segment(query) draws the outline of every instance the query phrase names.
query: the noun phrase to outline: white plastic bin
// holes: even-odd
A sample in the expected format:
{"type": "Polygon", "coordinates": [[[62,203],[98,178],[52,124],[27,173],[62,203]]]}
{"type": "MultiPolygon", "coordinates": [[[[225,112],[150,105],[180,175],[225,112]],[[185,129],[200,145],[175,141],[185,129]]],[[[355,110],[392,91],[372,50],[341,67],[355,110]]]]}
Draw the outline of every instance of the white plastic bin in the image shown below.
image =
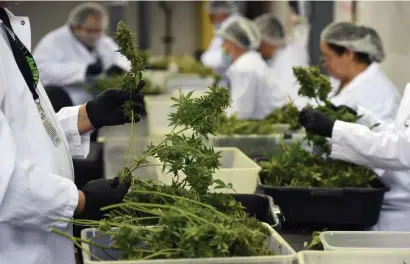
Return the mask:
{"type": "Polygon", "coordinates": [[[406,264],[410,264],[410,251],[406,252],[402,251],[384,251],[380,252],[376,251],[351,251],[347,252],[339,251],[302,251],[298,253],[298,264],[406,264]]]}
{"type": "MultiPolygon", "coordinates": [[[[176,111],[176,107],[172,107],[176,102],[170,99],[170,95],[160,95],[158,96],[144,96],[144,102],[145,102],[148,121],[148,134],[151,136],[159,136],[169,134],[172,130],[174,128],[168,125],[170,124],[169,117],[170,114],[176,111]]],[[[192,130],[188,130],[183,134],[188,135],[192,134],[192,130]]]]}
{"type": "MultiPolygon", "coordinates": [[[[103,151],[104,173],[104,178],[109,179],[115,177],[122,168],[124,159],[128,149],[129,140],[125,139],[106,139],[103,143],[103,151]]],[[[129,166],[132,162],[132,159],[137,156],[141,155],[143,151],[150,142],[157,144],[165,138],[161,137],[139,138],[138,137],[133,139],[128,160],[125,166],[129,166]]],[[[136,177],[149,179],[156,180],[156,171],[149,167],[140,168],[133,172],[133,175],[136,177]]]]}
{"type": "Polygon", "coordinates": [[[176,74],[169,70],[144,70],[143,72],[143,76],[146,76],[153,84],[158,85],[166,91],[164,88],[166,83],[166,80],[172,76],[176,74]]]}
{"type": "MultiPolygon", "coordinates": [[[[99,263],[112,264],[210,264],[208,263],[217,264],[252,264],[256,263],[265,264],[295,264],[297,256],[296,253],[282,237],[273,229],[269,227],[273,233],[267,240],[268,245],[276,254],[275,256],[243,257],[219,258],[184,259],[164,260],[148,260],[144,261],[132,260],[126,261],[112,260],[101,250],[83,242],[82,247],[86,250],[106,261],[94,261],[87,252],[83,250],[82,253],[84,261],[84,264],[95,264],[99,263]]],[[[90,239],[99,233],[95,228],[90,228],[82,230],[81,235],[82,239],[90,239]]],[[[110,245],[110,239],[108,235],[104,235],[96,238],[94,242],[101,245],[110,245]]],[[[120,252],[112,250],[107,250],[112,257],[120,258],[120,252]]]]}
{"type": "MultiPolygon", "coordinates": [[[[248,157],[241,151],[237,148],[215,148],[215,151],[222,151],[222,156],[220,160],[221,165],[219,170],[213,175],[214,179],[220,179],[226,184],[231,183],[236,193],[245,194],[252,194],[256,192],[258,174],[261,169],[258,164],[248,157]]],[[[172,173],[166,174],[167,169],[163,174],[162,170],[162,166],[157,166],[156,169],[157,176],[159,181],[169,185],[172,184],[173,175],[172,173]]],[[[227,192],[227,189],[215,189],[211,188],[210,191],[221,192],[227,192]]],[[[180,180],[186,178],[181,171],[179,178],[180,180]]],[[[152,163],[156,164],[160,164],[159,160],[153,160],[152,163]]]]}
{"type": "Polygon", "coordinates": [[[172,91],[181,89],[184,92],[188,92],[192,90],[201,91],[206,91],[210,85],[211,86],[214,82],[214,78],[208,77],[203,78],[197,75],[183,74],[177,74],[179,75],[172,76],[168,78],[167,79],[165,83],[165,87],[168,92],[172,93],[172,91]]]}
{"type": "Polygon", "coordinates": [[[382,251],[401,250],[410,252],[410,232],[399,232],[377,231],[327,231],[320,234],[320,238],[325,250],[334,251],[364,251],[368,250],[377,251],[382,251]]]}

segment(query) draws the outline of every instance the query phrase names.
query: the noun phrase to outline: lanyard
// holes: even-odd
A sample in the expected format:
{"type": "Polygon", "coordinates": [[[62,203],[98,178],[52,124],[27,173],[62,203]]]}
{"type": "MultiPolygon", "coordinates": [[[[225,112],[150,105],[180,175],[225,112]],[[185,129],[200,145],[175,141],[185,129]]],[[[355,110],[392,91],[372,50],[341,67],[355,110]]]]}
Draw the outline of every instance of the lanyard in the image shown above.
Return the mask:
{"type": "Polygon", "coordinates": [[[5,30],[16,62],[26,82],[29,89],[33,96],[33,98],[38,104],[39,97],[36,91],[37,86],[39,81],[39,74],[37,66],[31,53],[20,40],[14,32],[10,22],[10,20],[4,8],[0,8],[0,18],[3,22],[2,25],[5,30]]]}
{"type": "Polygon", "coordinates": [[[20,40],[14,32],[11,25],[9,18],[6,11],[2,8],[0,8],[0,18],[3,22],[2,25],[5,30],[16,62],[19,68],[21,73],[24,78],[36,104],[44,127],[49,136],[56,147],[61,144],[61,139],[51,120],[48,118],[46,113],[42,107],[36,90],[39,80],[39,76],[38,69],[33,57],[30,52],[20,40]]]}

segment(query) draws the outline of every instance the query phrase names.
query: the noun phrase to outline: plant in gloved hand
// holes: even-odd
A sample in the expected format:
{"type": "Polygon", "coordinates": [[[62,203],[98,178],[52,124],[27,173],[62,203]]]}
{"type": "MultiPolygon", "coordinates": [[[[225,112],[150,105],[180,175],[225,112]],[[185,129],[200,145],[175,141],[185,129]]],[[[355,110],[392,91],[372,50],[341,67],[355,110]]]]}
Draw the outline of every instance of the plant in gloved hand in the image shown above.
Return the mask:
{"type": "Polygon", "coordinates": [[[291,104],[287,106],[288,111],[293,113],[292,116],[297,122],[300,117],[301,123],[305,125],[307,131],[306,140],[309,145],[313,147],[314,153],[305,150],[300,143],[295,143],[291,145],[281,144],[280,151],[272,157],[270,161],[263,161],[259,163],[262,168],[260,175],[263,183],[270,186],[333,187],[369,187],[369,184],[375,177],[374,173],[369,169],[365,167],[338,160],[333,160],[329,158],[330,150],[330,145],[326,138],[331,136],[332,131],[335,120],[340,120],[348,122],[356,122],[359,118],[356,112],[347,107],[336,107],[328,100],[328,95],[331,90],[330,83],[326,76],[322,75],[317,67],[304,68],[302,67],[294,67],[294,73],[300,85],[299,95],[305,96],[316,101],[317,106],[308,105],[301,113],[291,104]],[[315,126],[310,126],[310,124],[315,124],[315,126]]]}
{"type": "MultiPolygon", "coordinates": [[[[307,127],[307,134],[306,138],[310,146],[314,146],[316,151],[329,155],[330,153],[330,146],[324,136],[331,136],[331,132],[333,128],[333,124],[335,120],[350,122],[356,122],[360,117],[350,109],[345,107],[336,107],[329,101],[329,94],[332,89],[329,79],[325,75],[321,74],[318,67],[294,67],[293,70],[295,76],[300,86],[298,93],[301,96],[303,96],[315,101],[317,105],[313,106],[308,104],[303,110],[309,114],[303,115],[310,118],[315,117],[319,118],[323,116],[328,118],[322,118],[323,122],[318,122],[323,126],[313,128],[307,127]],[[312,133],[312,129],[315,130],[316,133],[312,133]],[[315,113],[312,115],[309,113],[315,113]]],[[[295,107],[291,105],[287,106],[288,111],[295,113],[295,107]]],[[[298,122],[299,115],[292,115],[295,120],[291,122],[298,122]]]]}
{"type": "MultiPolygon", "coordinates": [[[[265,238],[271,234],[266,226],[247,215],[243,207],[228,194],[207,192],[212,184],[220,188],[231,188],[230,184],[213,179],[213,174],[220,166],[220,154],[211,147],[207,147],[202,143],[211,134],[215,134],[217,120],[229,105],[229,97],[227,89],[222,87],[210,87],[210,91],[197,98],[192,98],[192,92],[174,99],[176,111],[170,115],[170,124],[174,128],[160,144],[149,144],[141,156],[135,158],[127,169],[124,165],[119,175],[119,184],[132,180],[131,187],[123,202],[106,207],[101,210],[108,213],[99,221],[87,219],[78,219],[70,221],[76,224],[97,227],[100,232],[111,235],[112,241],[110,245],[95,245],[93,241],[70,237],[78,246],[80,241],[105,249],[110,248],[119,249],[122,253],[122,259],[156,259],[247,256],[269,255],[274,254],[265,246],[265,238]],[[138,168],[148,166],[160,166],[173,173],[173,184],[166,186],[160,183],[133,178],[131,173],[138,168]],[[150,164],[148,156],[156,157],[159,164],[150,164]],[[181,171],[187,176],[181,181],[178,176],[181,171]],[[184,134],[188,130],[194,130],[190,137],[184,134]],[[154,227],[146,227],[154,223],[154,227]]],[[[124,163],[128,158],[129,150],[124,163]]]]}
{"type": "MultiPolygon", "coordinates": [[[[265,238],[270,235],[269,230],[255,219],[248,216],[243,207],[228,194],[218,193],[208,193],[209,186],[216,184],[225,189],[230,185],[213,179],[212,175],[219,167],[220,153],[214,152],[213,148],[203,145],[204,139],[215,132],[215,122],[229,105],[229,95],[224,87],[210,87],[210,91],[198,98],[191,98],[192,92],[186,95],[182,94],[178,98],[174,98],[176,111],[170,115],[170,121],[174,129],[159,145],[150,144],[140,157],[135,157],[132,163],[121,175],[122,180],[131,179],[131,172],[138,168],[151,165],[155,166],[159,165],[175,174],[173,184],[167,187],[159,183],[133,178],[132,187],[122,203],[106,207],[109,212],[102,221],[74,220],[73,223],[96,227],[102,232],[112,237],[112,248],[120,249],[123,254],[121,259],[157,259],[247,256],[270,255],[274,253],[265,246],[265,238]],[[156,156],[161,164],[149,164],[148,156],[156,156]],[[177,178],[181,170],[187,176],[182,181],[177,178]],[[183,132],[189,129],[194,131],[192,136],[185,136],[183,132]],[[156,227],[146,227],[155,223],[156,227]],[[189,186],[189,191],[184,187],[189,186]]],[[[72,238],[76,242],[80,240],[72,238]]]]}
{"type": "MultiPolygon", "coordinates": [[[[92,85],[100,92],[102,92],[109,89],[122,89],[117,86],[121,83],[121,81],[124,76],[122,75],[118,75],[116,76],[111,76],[95,80],[95,83],[92,85]]],[[[142,94],[149,95],[154,95],[161,94],[163,93],[163,89],[158,85],[154,84],[148,77],[144,76],[143,76],[142,80],[143,80],[145,84],[143,88],[140,90],[142,94]]],[[[92,87],[90,87],[86,88],[90,91],[92,90],[92,87]]]]}

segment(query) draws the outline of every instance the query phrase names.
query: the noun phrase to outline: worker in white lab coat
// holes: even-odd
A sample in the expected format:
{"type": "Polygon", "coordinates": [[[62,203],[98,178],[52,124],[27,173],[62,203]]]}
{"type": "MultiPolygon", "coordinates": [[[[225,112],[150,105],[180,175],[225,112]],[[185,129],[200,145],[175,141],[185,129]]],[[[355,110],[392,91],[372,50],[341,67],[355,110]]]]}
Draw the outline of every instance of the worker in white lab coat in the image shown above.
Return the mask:
{"type": "MultiPolygon", "coordinates": [[[[33,53],[39,68],[44,86],[51,86],[66,87],[85,83],[100,76],[104,73],[109,74],[115,74],[124,72],[130,70],[130,65],[124,56],[117,52],[118,47],[112,38],[103,34],[108,24],[108,16],[104,7],[97,3],[91,2],[79,4],[69,14],[68,22],[64,25],[50,32],[42,38],[36,47],[33,53]]],[[[71,97],[76,97],[78,91],[67,90],[71,97]]],[[[79,101],[72,98],[76,103],[83,103],[79,101]]],[[[86,97],[82,100],[90,99],[86,97]]]]}
{"type": "Polygon", "coordinates": [[[372,229],[376,231],[410,231],[410,157],[408,154],[410,147],[410,84],[407,84],[403,98],[401,101],[397,115],[394,123],[386,123],[379,119],[366,109],[359,106],[357,110],[357,114],[362,116],[358,124],[336,121],[320,113],[313,110],[303,110],[300,116],[300,122],[307,130],[320,135],[331,138],[330,142],[332,143],[331,158],[338,159],[374,168],[376,173],[391,187],[391,190],[385,194],[378,223],[372,229]],[[380,124],[372,130],[368,128],[376,124],[380,124]]]}
{"type": "MultiPolygon", "coordinates": [[[[56,221],[56,219],[70,220],[76,212],[85,218],[98,219],[102,216],[99,208],[115,203],[121,202],[129,187],[129,182],[103,179],[89,182],[80,192],[73,181],[74,177],[72,158],[85,158],[89,151],[90,130],[104,126],[122,124],[127,121],[123,113],[118,110],[130,96],[138,100],[142,96],[137,93],[129,95],[119,90],[107,90],[85,105],[64,108],[56,115],[41,83],[42,77],[30,52],[30,24],[28,18],[13,16],[5,7],[13,1],[1,1],[0,6],[0,174],[0,263],[53,264],[75,264],[74,247],[71,241],[66,238],[51,232],[50,228],[56,228],[71,235],[72,226],[65,222],[56,221]]],[[[135,110],[140,112],[141,104],[135,110]]]]}
{"type": "Polygon", "coordinates": [[[223,45],[223,53],[224,63],[229,66],[226,72],[226,76],[229,82],[230,94],[232,100],[231,107],[227,109],[228,115],[237,114],[239,119],[253,119],[258,120],[263,119],[275,109],[282,107],[286,102],[285,97],[270,69],[257,50],[260,44],[260,34],[254,22],[242,17],[238,17],[222,27],[222,28],[215,33],[224,40],[223,45]]]}
{"type": "MultiPolygon", "coordinates": [[[[207,2],[206,8],[208,13],[214,29],[214,33],[223,26],[225,25],[239,16],[238,9],[234,1],[216,1],[212,0],[207,2]]],[[[201,62],[206,66],[210,67],[216,72],[222,75],[225,73],[227,67],[224,63],[223,59],[222,50],[223,39],[219,36],[215,35],[212,39],[208,48],[201,56],[201,62]]]]}
{"type": "Polygon", "coordinates": [[[397,88],[389,79],[380,67],[378,63],[383,61],[385,54],[380,37],[374,29],[345,22],[331,24],[324,29],[321,34],[321,49],[323,56],[323,62],[330,75],[339,80],[339,87],[332,96],[331,100],[333,104],[337,106],[344,105],[355,108],[360,105],[373,113],[379,118],[383,120],[394,120],[400,100],[400,94],[397,88]]]}
{"type": "Polygon", "coordinates": [[[295,41],[286,36],[285,28],[279,19],[272,14],[264,14],[255,19],[255,22],[261,34],[262,39],[260,47],[260,52],[262,56],[267,62],[272,74],[276,79],[280,88],[284,90],[285,96],[294,101],[296,105],[304,105],[305,99],[298,96],[299,85],[293,73],[293,67],[298,66],[309,66],[308,54],[301,55],[302,49],[298,51],[296,48],[297,44],[293,43],[295,41]]]}

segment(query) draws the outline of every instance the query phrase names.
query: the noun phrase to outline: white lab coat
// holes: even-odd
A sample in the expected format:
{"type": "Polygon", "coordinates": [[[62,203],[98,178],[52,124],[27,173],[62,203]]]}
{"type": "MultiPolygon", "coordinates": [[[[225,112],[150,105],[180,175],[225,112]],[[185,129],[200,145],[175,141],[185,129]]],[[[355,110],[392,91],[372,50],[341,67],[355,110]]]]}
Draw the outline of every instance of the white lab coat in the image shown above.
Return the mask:
{"type": "Polygon", "coordinates": [[[230,85],[231,107],[227,109],[227,115],[237,114],[239,119],[253,119],[258,120],[263,119],[275,109],[282,107],[286,104],[286,100],[285,96],[268,66],[259,53],[255,51],[248,51],[237,59],[227,70],[226,77],[228,78],[230,85]]]}
{"type": "MultiPolygon", "coordinates": [[[[79,107],[64,108],[56,115],[40,82],[37,88],[41,104],[46,114],[51,120],[62,140],[61,144],[57,147],[53,144],[42,123],[31,93],[16,63],[3,27],[0,27],[0,173],[0,263],[51,264],[75,264],[73,244],[67,239],[48,231],[53,227],[71,233],[71,226],[61,222],[57,222],[53,219],[71,219],[78,202],[78,191],[73,181],[74,177],[72,157],[85,157],[89,150],[89,133],[80,137],[77,126],[79,107]]],[[[10,18],[13,29],[24,44],[30,51],[30,25],[27,17],[16,17],[9,13],[10,18]]]]}
{"type": "Polygon", "coordinates": [[[52,85],[59,86],[63,86],[86,82],[86,70],[88,65],[94,63],[99,56],[102,60],[104,71],[115,65],[127,71],[130,70],[130,64],[128,60],[117,51],[118,47],[112,38],[105,36],[101,37],[97,44],[94,52],[90,52],[87,48],[76,39],[68,25],[63,26],[50,32],[42,38],[36,47],[33,54],[40,72],[44,86],[52,85]]]}
{"type": "MultiPolygon", "coordinates": [[[[224,63],[223,56],[223,50],[222,46],[224,41],[222,37],[218,36],[214,36],[212,39],[208,48],[201,56],[201,62],[206,66],[211,68],[216,72],[222,75],[224,75],[226,70],[229,66],[224,63]]],[[[221,23],[221,27],[222,27],[227,24],[231,21],[235,19],[240,15],[238,14],[233,14],[226,19],[226,20],[221,23]]]]}
{"type": "Polygon", "coordinates": [[[358,114],[363,116],[361,122],[367,126],[337,121],[335,123],[332,138],[332,158],[340,159],[374,168],[380,168],[375,170],[392,189],[385,194],[382,209],[378,223],[373,229],[377,231],[410,231],[410,157],[409,153],[410,147],[410,129],[408,126],[410,123],[410,84],[407,84],[404,95],[402,100],[394,123],[388,124],[381,122],[367,110],[359,107],[358,114]],[[382,123],[372,131],[367,127],[380,122],[382,123]]]}
{"type": "Polygon", "coordinates": [[[360,106],[370,111],[380,119],[385,121],[389,120],[394,121],[400,101],[401,96],[396,86],[391,82],[377,63],[372,63],[367,69],[355,77],[348,85],[343,88],[339,94],[331,97],[331,101],[335,106],[345,105],[355,109],[360,106]]]}
{"type": "Polygon", "coordinates": [[[268,65],[271,70],[272,75],[276,78],[278,84],[285,94],[285,96],[290,98],[294,102],[297,107],[302,108],[308,102],[307,98],[302,97],[298,95],[299,85],[296,78],[293,73],[293,67],[298,66],[302,66],[306,67],[309,66],[308,54],[302,54],[304,49],[300,49],[298,43],[291,42],[286,45],[282,47],[276,52],[272,58],[267,61],[268,65]]]}

